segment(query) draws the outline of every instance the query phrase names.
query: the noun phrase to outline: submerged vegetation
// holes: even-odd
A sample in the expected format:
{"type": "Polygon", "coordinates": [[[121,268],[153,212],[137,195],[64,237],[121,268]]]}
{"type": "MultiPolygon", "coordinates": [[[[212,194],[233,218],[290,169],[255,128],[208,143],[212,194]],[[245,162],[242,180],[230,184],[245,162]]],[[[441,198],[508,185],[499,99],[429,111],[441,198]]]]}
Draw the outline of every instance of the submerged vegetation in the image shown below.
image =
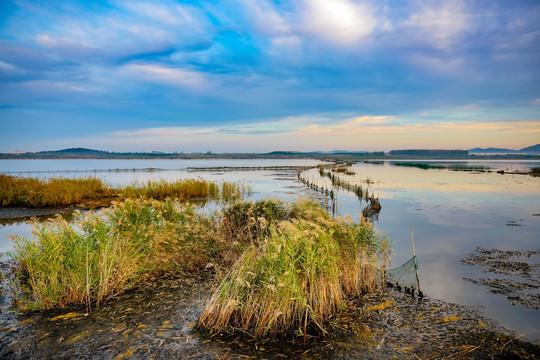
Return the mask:
{"type": "Polygon", "coordinates": [[[445,169],[445,166],[439,165],[428,164],[418,163],[403,163],[398,162],[394,163],[395,166],[408,167],[413,167],[423,169],[425,170],[430,169],[445,169]]]}
{"type": "Polygon", "coordinates": [[[169,272],[198,272],[212,268],[222,281],[200,319],[199,326],[212,332],[240,330],[258,336],[285,334],[305,335],[310,332],[325,333],[328,322],[348,297],[381,288],[388,249],[387,241],[367,222],[356,224],[349,219],[334,219],[317,204],[306,200],[289,203],[271,199],[254,202],[236,202],[210,214],[199,213],[193,205],[145,199],[128,199],[98,213],[79,214],[71,224],[59,218],[35,226],[33,239],[15,238],[16,250],[13,256],[19,264],[15,284],[19,291],[18,298],[21,308],[29,310],[62,307],[72,303],[83,303],[89,308],[154,276],[169,272]]]}
{"type": "Polygon", "coordinates": [[[44,179],[19,177],[0,174],[0,206],[50,207],[69,206],[95,200],[102,200],[104,205],[109,205],[112,200],[142,197],[163,200],[167,198],[182,200],[201,198],[232,200],[240,198],[241,194],[250,191],[249,186],[241,183],[237,183],[208,181],[203,179],[183,179],[170,182],[165,180],[151,181],[144,183],[139,183],[115,189],[103,183],[101,179],[95,177],[81,178],[56,178],[44,179]]]}
{"type": "Polygon", "coordinates": [[[486,166],[462,165],[447,165],[433,164],[423,163],[409,162],[405,163],[397,162],[393,164],[396,166],[409,167],[413,167],[422,169],[426,170],[431,169],[440,169],[438,170],[447,169],[453,171],[468,171],[487,172],[491,172],[493,168],[486,166]]]}

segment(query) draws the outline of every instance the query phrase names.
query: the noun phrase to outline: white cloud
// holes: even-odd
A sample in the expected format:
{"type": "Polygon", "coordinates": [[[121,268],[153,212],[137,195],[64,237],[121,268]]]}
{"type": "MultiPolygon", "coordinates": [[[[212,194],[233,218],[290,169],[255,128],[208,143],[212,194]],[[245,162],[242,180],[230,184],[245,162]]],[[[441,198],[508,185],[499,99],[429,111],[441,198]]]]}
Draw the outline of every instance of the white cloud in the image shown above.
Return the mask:
{"type": "Polygon", "coordinates": [[[20,69],[13,65],[2,61],[0,61],[0,72],[4,72],[5,73],[14,75],[17,74],[21,74],[25,73],[25,71],[20,69]]]}
{"type": "Polygon", "coordinates": [[[72,83],[56,81],[46,80],[34,80],[21,83],[18,85],[30,92],[34,93],[38,93],[45,94],[51,96],[58,93],[79,93],[86,92],[85,89],[72,83]]]}
{"type": "Polygon", "coordinates": [[[207,17],[203,10],[188,6],[183,6],[167,1],[160,2],[146,1],[126,1],[122,0],[115,3],[116,7],[107,12],[93,13],[87,16],[80,16],[83,10],[70,7],[71,11],[59,11],[52,14],[50,26],[40,29],[33,37],[35,42],[50,49],[63,57],[88,62],[113,58],[122,58],[134,55],[159,52],[175,49],[189,49],[209,43],[209,28],[207,22],[207,17]]]}
{"type": "Polygon", "coordinates": [[[127,130],[117,131],[109,134],[113,136],[124,137],[152,137],[189,136],[193,136],[208,135],[216,132],[211,129],[204,128],[200,128],[174,127],[165,127],[161,128],[151,128],[131,130],[127,130]]]}
{"type": "Polygon", "coordinates": [[[70,37],[52,38],[48,35],[44,34],[39,34],[35,37],[35,41],[40,44],[49,47],[90,47],[88,43],[84,40],[80,40],[70,37]]]}
{"type": "Polygon", "coordinates": [[[464,59],[460,57],[456,57],[448,55],[446,56],[436,56],[423,53],[416,53],[409,56],[410,61],[416,66],[422,70],[431,72],[440,75],[445,75],[453,78],[457,76],[469,76],[469,73],[462,71],[464,63],[464,59]]]}
{"type": "Polygon", "coordinates": [[[377,24],[377,20],[374,13],[374,9],[367,4],[355,3],[349,0],[304,0],[305,8],[304,19],[304,26],[308,32],[335,43],[342,45],[352,45],[367,38],[374,30],[377,24]]]}
{"type": "Polygon", "coordinates": [[[302,38],[296,35],[289,35],[285,36],[274,37],[271,41],[271,46],[269,50],[270,54],[284,59],[288,61],[294,61],[303,60],[302,55],[302,47],[304,42],[302,38]]]}
{"type": "Polygon", "coordinates": [[[173,68],[152,64],[128,64],[123,67],[123,71],[127,73],[127,76],[139,78],[145,80],[179,87],[199,89],[204,88],[210,85],[202,73],[181,68],[173,68]]]}
{"type": "Polygon", "coordinates": [[[140,1],[119,1],[118,3],[119,7],[129,12],[142,18],[148,18],[158,22],[162,25],[189,25],[196,28],[196,29],[201,31],[202,27],[199,21],[194,14],[195,10],[194,8],[164,1],[160,2],[140,1]]]}
{"type": "Polygon", "coordinates": [[[406,25],[413,30],[413,35],[417,40],[424,41],[438,48],[447,48],[456,43],[459,39],[461,35],[470,30],[471,26],[470,20],[465,3],[461,0],[439,1],[431,1],[420,1],[416,3],[418,11],[410,15],[406,25]]]}
{"type": "Polygon", "coordinates": [[[247,12],[247,20],[254,25],[253,26],[266,35],[277,36],[282,36],[290,33],[291,29],[284,17],[276,10],[274,6],[263,0],[239,0],[247,12]]]}

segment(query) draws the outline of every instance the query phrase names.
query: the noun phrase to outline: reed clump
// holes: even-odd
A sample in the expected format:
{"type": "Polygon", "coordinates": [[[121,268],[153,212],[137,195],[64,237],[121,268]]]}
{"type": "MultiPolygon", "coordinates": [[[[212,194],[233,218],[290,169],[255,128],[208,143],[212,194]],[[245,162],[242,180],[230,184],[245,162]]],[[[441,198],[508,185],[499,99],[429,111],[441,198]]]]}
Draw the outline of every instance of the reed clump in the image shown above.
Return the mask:
{"type": "Polygon", "coordinates": [[[288,203],[273,199],[227,204],[223,210],[204,215],[192,204],[139,198],[126,200],[101,211],[77,215],[75,220],[69,223],[60,217],[47,222],[34,224],[34,238],[16,237],[13,257],[17,262],[15,285],[19,290],[18,299],[23,310],[40,310],[66,306],[73,303],[81,303],[90,308],[123,291],[166,272],[196,272],[211,268],[220,276],[226,273],[199,320],[199,327],[214,332],[239,330],[257,337],[288,335],[305,336],[310,333],[326,333],[331,319],[351,296],[380,289],[384,282],[383,273],[389,253],[388,242],[367,222],[353,223],[350,217],[334,219],[315,202],[304,200],[288,203]]]}
{"type": "Polygon", "coordinates": [[[209,181],[199,178],[197,179],[186,179],[170,182],[165,180],[151,181],[144,183],[137,183],[124,187],[119,190],[119,196],[122,198],[135,198],[142,197],[163,200],[168,198],[180,200],[194,199],[201,198],[212,199],[235,200],[240,198],[244,192],[249,191],[249,187],[241,183],[221,182],[209,181]]]}
{"type": "Polygon", "coordinates": [[[349,219],[333,219],[318,205],[309,201],[300,201],[290,205],[290,219],[269,226],[268,235],[247,249],[225,277],[209,301],[198,323],[199,327],[214,332],[227,331],[231,332],[240,331],[258,337],[295,334],[301,336],[311,332],[326,333],[329,321],[349,297],[368,291],[380,289],[383,283],[383,271],[388,254],[388,242],[367,222],[356,224],[349,219]]]}
{"type": "Polygon", "coordinates": [[[5,206],[46,207],[67,206],[89,200],[94,200],[99,199],[113,195],[113,190],[105,185],[101,179],[94,177],[69,179],[71,178],[57,178],[43,179],[18,177],[4,174],[0,174],[0,205],[5,206]]]}
{"type": "Polygon", "coordinates": [[[118,188],[113,188],[103,183],[101,179],[93,177],[85,178],[52,178],[48,179],[28,178],[0,174],[0,206],[50,207],[69,206],[95,200],[108,200],[107,205],[114,199],[124,199],[140,197],[161,200],[169,198],[183,201],[191,199],[218,199],[229,201],[240,199],[242,195],[251,191],[250,186],[240,182],[219,182],[200,179],[184,179],[173,181],[160,180],[134,184],[118,188]]]}
{"type": "Polygon", "coordinates": [[[158,202],[153,200],[129,199],[99,213],[80,214],[76,221],[69,223],[60,217],[44,223],[34,223],[34,239],[16,237],[13,258],[19,263],[17,282],[23,289],[20,295],[23,309],[33,310],[60,307],[73,303],[98,304],[109,297],[135,285],[152,275],[170,271],[193,270],[204,268],[216,251],[210,233],[211,224],[204,216],[197,214],[193,205],[176,203],[169,201],[158,202]]]}

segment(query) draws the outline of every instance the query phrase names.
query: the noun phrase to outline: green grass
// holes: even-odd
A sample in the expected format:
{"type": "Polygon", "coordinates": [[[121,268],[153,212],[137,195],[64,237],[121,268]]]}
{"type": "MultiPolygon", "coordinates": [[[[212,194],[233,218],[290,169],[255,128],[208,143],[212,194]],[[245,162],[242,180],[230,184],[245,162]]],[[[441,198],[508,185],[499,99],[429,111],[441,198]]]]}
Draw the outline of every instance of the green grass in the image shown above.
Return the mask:
{"type": "Polygon", "coordinates": [[[18,286],[21,291],[21,304],[24,309],[40,310],[66,306],[72,303],[96,304],[143,281],[150,276],[164,272],[198,271],[202,269],[211,268],[223,273],[232,266],[248,246],[261,241],[269,226],[290,216],[291,206],[278,200],[263,200],[255,202],[240,201],[230,204],[223,210],[208,214],[198,213],[194,205],[176,202],[137,198],[123,201],[101,211],[75,215],[75,220],[68,222],[60,217],[42,223],[33,222],[33,238],[15,237],[15,251],[11,254],[18,263],[18,286]]]}
{"type": "Polygon", "coordinates": [[[531,169],[531,173],[536,174],[540,174],[540,167],[535,167],[531,169]]]}
{"type": "Polygon", "coordinates": [[[106,205],[115,198],[119,199],[136,198],[141,197],[162,200],[169,198],[183,201],[191,199],[217,199],[232,200],[239,199],[242,194],[250,191],[249,186],[241,183],[237,183],[208,181],[203,179],[185,179],[173,181],[160,180],[134,184],[116,189],[106,185],[98,178],[93,177],[79,179],[59,178],[43,179],[18,177],[0,174],[0,205],[5,206],[48,207],[68,206],[95,200],[110,200],[102,204],[106,205]]]}
{"type": "Polygon", "coordinates": [[[381,289],[388,251],[388,242],[367,222],[356,224],[349,219],[334,219],[316,203],[305,200],[289,203],[273,199],[250,202],[241,201],[226,205],[223,210],[207,214],[197,211],[193,204],[137,198],[125,200],[101,211],[77,215],[74,221],[68,223],[60,217],[45,223],[34,223],[34,238],[15,238],[15,252],[11,254],[18,264],[14,286],[19,290],[18,300],[22,310],[40,310],[67,306],[74,303],[86,304],[89,309],[115,295],[164,273],[197,272],[208,269],[216,269],[215,275],[223,280],[209,301],[199,321],[199,327],[214,332],[239,330],[257,337],[326,333],[329,322],[350,296],[381,289]]]}
{"type": "Polygon", "coordinates": [[[292,218],[270,227],[269,235],[262,241],[249,247],[235,264],[213,295],[199,320],[199,327],[214,332],[228,331],[248,333],[255,337],[272,337],[285,334],[304,335],[308,333],[326,333],[329,321],[346,299],[366,291],[373,291],[381,288],[383,281],[382,273],[388,254],[388,243],[368,223],[356,224],[349,220],[332,219],[328,213],[312,202],[296,202],[291,208],[292,218]]]}
{"type": "Polygon", "coordinates": [[[99,213],[81,214],[75,222],[69,223],[59,217],[46,223],[34,223],[34,238],[15,238],[15,251],[12,255],[19,265],[18,274],[19,285],[27,286],[22,299],[23,307],[30,310],[63,307],[71,303],[98,304],[107,298],[133,286],[151,275],[174,270],[194,270],[205,266],[215,250],[210,235],[210,223],[202,216],[197,214],[193,205],[178,205],[170,201],[162,202],[138,199],[125,201],[99,213]]]}

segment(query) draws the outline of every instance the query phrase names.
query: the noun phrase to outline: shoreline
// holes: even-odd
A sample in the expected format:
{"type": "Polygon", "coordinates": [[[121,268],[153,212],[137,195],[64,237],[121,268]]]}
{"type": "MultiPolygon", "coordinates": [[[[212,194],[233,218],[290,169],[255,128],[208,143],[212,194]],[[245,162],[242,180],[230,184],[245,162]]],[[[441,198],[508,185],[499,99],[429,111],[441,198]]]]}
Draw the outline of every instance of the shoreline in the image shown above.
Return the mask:
{"type": "Polygon", "coordinates": [[[348,301],[348,307],[336,317],[335,331],[329,337],[319,338],[312,337],[303,345],[302,338],[261,341],[257,341],[243,335],[218,333],[210,335],[202,334],[195,329],[195,323],[211,293],[215,279],[212,274],[165,276],[109,299],[101,308],[86,312],[84,306],[74,305],[64,309],[29,313],[25,315],[9,312],[8,291],[0,295],[0,357],[8,359],[39,358],[157,358],[186,357],[198,359],[270,359],[293,358],[307,359],[394,358],[416,359],[443,358],[537,358],[540,354],[539,344],[523,338],[480,314],[478,309],[449,303],[427,297],[419,301],[404,293],[388,288],[380,293],[362,296],[348,301]]]}

